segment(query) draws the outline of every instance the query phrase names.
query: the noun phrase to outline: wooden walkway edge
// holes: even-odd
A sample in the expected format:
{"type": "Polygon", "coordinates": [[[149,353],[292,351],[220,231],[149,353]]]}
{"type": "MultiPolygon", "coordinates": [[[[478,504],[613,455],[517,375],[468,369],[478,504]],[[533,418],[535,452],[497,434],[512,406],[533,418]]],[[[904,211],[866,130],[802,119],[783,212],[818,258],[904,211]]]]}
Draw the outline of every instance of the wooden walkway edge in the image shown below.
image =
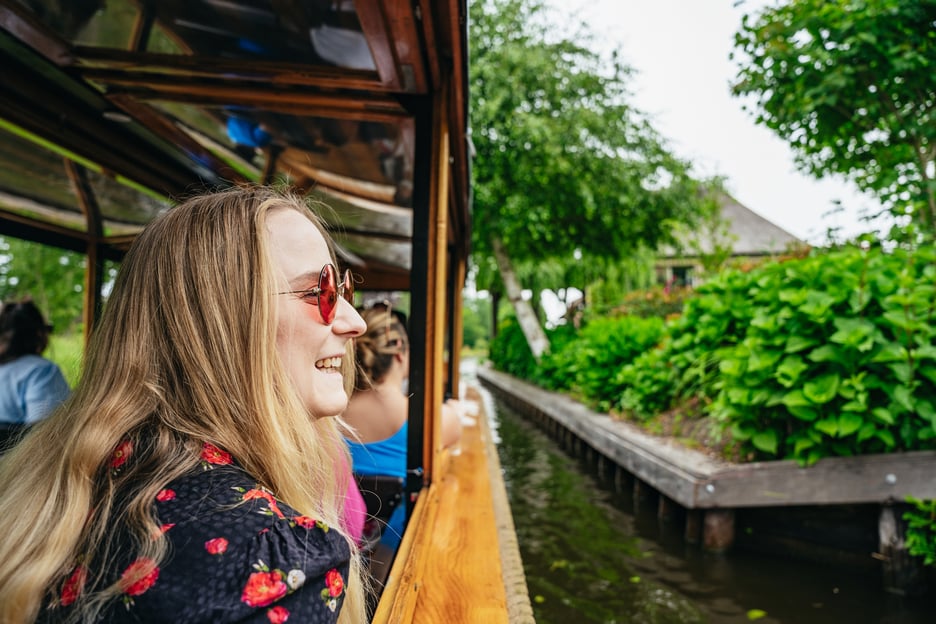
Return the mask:
{"type": "Polygon", "coordinates": [[[592,411],[564,395],[548,391],[489,368],[479,367],[476,375],[484,384],[508,403],[521,403],[526,413],[553,421],[622,468],[687,509],[796,506],[865,503],[903,503],[908,495],[921,499],[936,499],[936,450],[848,457],[825,458],[806,469],[789,460],[737,464],[715,460],[702,453],[647,434],[632,425],[592,411]]]}
{"type": "MultiPolygon", "coordinates": [[[[635,501],[651,500],[651,491],[656,489],[657,517],[663,522],[678,516],[678,505],[685,509],[685,543],[700,544],[706,552],[721,553],[732,548],[736,540],[736,515],[746,509],[762,508],[778,515],[782,509],[815,510],[854,505],[868,505],[878,507],[876,552],[857,551],[862,563],[874,560],[880,567],[885,590],[902,595],[918,595],[932,591],[933,581],[919,558],[910,556],[906,546],[906,526],[901,511],[907,508],[906,496],[936,500],[936,450],[822,459],[811,467],[801,467],[793,461],[776,461],[741,464],[720,461],[667,439],[648,435],[635,426],[592,411],[564,395],[545,390],[489,368],[478,367],[477,376],[482,384],[509,406],[538,423],[567,450],[589,459],[600,469],[613,471],[616,484],[630,483],[635,501]]],[[[774,548],[782,547],[785,556],[790,556],[792,547],[811,558],[818,553],[832,554],[835,549],[809,536],[810,520],[800,527],[801,542],[794,545],[782,531],[775,534],[774,548]]],[[[770,531],[760,530],[761,544],[770,531]]]]}

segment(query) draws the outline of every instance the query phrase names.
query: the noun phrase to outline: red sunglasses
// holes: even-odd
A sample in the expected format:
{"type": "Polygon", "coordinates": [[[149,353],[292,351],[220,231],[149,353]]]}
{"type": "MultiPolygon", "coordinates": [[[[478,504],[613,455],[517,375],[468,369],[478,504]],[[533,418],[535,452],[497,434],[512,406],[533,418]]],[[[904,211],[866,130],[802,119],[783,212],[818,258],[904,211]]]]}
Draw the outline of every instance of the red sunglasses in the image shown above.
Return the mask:
{"type": "Polygon", "coordinates": [[[338,306],[338,297],[340,296],[353,306],[354,285],[351,270],[345,270],[341,285],[337,284],[337,269],[330,263],[324,266],[319,277],[318,285],[308,289],[282,292],[276,294],[294,294],[307,303],[318,306],[324,324],[330,324],[334,321],[338,306]]]}

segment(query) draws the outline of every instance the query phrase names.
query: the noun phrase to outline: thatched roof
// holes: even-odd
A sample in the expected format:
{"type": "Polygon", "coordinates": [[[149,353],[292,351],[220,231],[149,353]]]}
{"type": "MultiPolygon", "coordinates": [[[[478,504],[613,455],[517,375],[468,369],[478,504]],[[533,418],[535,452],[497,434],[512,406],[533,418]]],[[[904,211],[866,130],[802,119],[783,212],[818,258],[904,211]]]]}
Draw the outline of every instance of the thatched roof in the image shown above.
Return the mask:
{"type": "Polygon", "coordinates": [[[660,252],[663,257],[684,257],[697,255],[700,247],[702,253],[712,253],[716,241],[722,245],[731,244],[734,256],[758,256],[782,253],[791,247],[806,244],[802,240],[743,205],[728,194],[720,193],[721,212],[727,231],[714,234],[703,228],[687,230],[677,235],[681,243],[679,251],[670,246],[663,247],[660,252]]]}

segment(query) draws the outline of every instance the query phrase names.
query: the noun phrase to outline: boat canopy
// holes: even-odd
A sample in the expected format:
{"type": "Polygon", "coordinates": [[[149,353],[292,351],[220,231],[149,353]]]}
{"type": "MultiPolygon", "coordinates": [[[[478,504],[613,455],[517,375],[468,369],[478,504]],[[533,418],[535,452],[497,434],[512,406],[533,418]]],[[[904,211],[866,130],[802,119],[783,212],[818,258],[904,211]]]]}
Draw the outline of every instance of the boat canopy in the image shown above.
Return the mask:
{"type": "Polygon", "coordinates": [[[469,219],[466,8],[462,0],[0,0],[0,219],[1,233],[119,261],[135,235],[159,212],[198,190],[240,183],[287,183],[325,204],[321,214],[337,243],[340,260],[364,278],[364,289],[401,290],[410,288],[415,222],[426,218],[431,204],[444,207],[448,253],[463,258],[467,255],[469,219]],[[442,127],[448,149],[438,149],[442,127]],[[433,161],[446,153],[448,166],[433,161]]]}

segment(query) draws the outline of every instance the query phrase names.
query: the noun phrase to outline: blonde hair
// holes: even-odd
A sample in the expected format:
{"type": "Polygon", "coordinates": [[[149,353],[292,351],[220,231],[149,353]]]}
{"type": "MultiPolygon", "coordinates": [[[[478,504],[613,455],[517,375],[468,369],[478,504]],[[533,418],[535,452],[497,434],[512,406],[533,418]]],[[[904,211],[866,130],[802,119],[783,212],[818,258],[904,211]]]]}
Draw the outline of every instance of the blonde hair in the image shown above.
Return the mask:
{"type": "Polygon", "coordinates": [[[355,359],[358,369],[356,377],[355,390],[361,391],[369,389],[383,381],[391,366],[395,355],[406,352],[408,348],[408,337],[405,328],[399,318],[387,304],[379,304],[359,312],[367,325],[366,332],[354,340],[355,348],[355,359]]]}
{"type": "MultiPolygon", "coordinates": [[[[262,187],[243,187],[195,197],[160,216],[142,232],[126,256],[104,315],[90,342],[82,378],[70,399],[0,461],[0,481],[5,489],[0,508],[0,622],[32,622],[77,563],[93,562],[100,572],[115,555],[113,523],[123,524],[133,533],[141,555],[159,562],[166,557],[167,544],[160,532],[151,504],[161,487],[196,466],[203,440],[228,450],[252,477],[297,511],[340,528],[348,475],[338,468],[351,464],[336,418],[311,418],[294,389],[275,348],[276,299],[265,224],[271,210],[291,209],[308,216],[329,240],[318,220],[298,196],[262,187]],[[134,443],[134,461],[116,476],[108,467],[115,448],[128,437],[134,443]]],[[[348,539],[352,554],[351,573],[339,622],[365,621],[363,583],[357,547],[348,539]]],[[[81,598],[73,620],[89,621],[120,592],[116,584],[81,598]]],[[[87,587],[100,582],[91,569],[87,587]]]]}

